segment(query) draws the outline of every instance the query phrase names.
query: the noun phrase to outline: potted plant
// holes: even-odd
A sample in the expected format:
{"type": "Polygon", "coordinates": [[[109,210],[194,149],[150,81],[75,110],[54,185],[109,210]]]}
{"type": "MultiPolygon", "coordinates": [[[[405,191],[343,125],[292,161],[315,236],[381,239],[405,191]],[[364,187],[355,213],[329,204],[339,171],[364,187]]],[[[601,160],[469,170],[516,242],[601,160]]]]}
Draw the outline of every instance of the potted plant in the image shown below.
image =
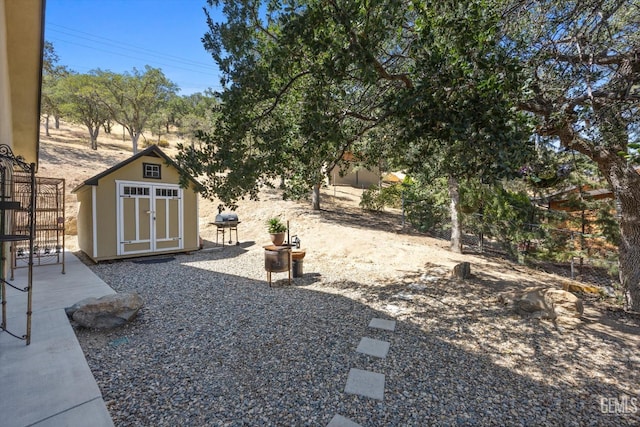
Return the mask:
{"type": "Polygon", "coordinates": [[[270,234],[272,243],[276,246],[280,246],[284,243],[285,237],[285,233],[287,230],[287,226],[283,223],[279,217],[274,217],[267,220],[268,230],[270,234]]]}

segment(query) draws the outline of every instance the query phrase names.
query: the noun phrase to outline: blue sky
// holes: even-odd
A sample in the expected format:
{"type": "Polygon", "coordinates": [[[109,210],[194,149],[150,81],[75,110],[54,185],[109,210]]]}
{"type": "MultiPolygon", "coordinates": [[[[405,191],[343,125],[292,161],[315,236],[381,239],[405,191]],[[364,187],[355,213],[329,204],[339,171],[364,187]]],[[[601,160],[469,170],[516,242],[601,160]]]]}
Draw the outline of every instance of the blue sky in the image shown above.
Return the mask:
{"type": "MultiPolygon", "coordinates": [[[[210,54],[204,50],[201,39],[208,29],[203,7],[208,7],[205,0],[47,0],[45,16],[45,40],[52,42],[59,59],[59,65],[65,65],[76,72],[84,73],[97,68],[120,73],[137,68],[141,70],[147,65],[161,69],[168,78],[179,86],[181,95],[202,92],[206,89],[220,90],[220,82],[218,69],[210,54]]],[[[215,20],[218,15],[210,11],[215,20]]]]}

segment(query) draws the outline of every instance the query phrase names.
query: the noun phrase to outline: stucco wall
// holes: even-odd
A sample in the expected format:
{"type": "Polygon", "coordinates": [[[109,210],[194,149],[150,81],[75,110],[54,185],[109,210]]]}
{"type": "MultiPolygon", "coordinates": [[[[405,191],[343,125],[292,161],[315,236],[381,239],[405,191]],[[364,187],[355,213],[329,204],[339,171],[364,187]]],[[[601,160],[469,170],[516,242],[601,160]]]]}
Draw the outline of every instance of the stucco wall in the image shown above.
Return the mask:
{"type": "Polygon", "coordinates": [[[368,188],[373,185],[379,185],[380,173],[378,169],[372,170],[364,168],[359,168],[351,167],[345,175],[342,178],[339,173],[339,167],[330,172],[330,180],[332,185],[347,185],[359,188],[368,188]]]}

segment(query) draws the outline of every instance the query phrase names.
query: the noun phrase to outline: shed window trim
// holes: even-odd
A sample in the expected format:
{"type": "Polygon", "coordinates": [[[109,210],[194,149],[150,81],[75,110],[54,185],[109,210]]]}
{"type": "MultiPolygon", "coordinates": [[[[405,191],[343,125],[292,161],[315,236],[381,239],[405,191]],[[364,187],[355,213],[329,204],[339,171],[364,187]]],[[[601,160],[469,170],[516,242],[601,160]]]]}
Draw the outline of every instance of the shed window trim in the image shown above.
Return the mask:
{"type": "Polygon", "coordinates": [[[161,179],[161,166],[160,164],[148,163],[143,163],[143,177],[146,178],[157,179],[161,179]]]}

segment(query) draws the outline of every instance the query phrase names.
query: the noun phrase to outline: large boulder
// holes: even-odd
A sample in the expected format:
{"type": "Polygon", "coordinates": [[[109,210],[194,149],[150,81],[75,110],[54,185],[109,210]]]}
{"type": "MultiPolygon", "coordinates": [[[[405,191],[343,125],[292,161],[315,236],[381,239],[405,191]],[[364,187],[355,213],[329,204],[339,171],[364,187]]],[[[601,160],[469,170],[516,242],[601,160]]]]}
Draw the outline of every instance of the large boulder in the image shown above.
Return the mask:
{"type": "Polygon", "coordinates": [[[570,317],[579,318],[582,316],[584,309],[582,300],[572,293],[567,291],[552,288],[545,291],[545,299],[553,305],[556,317],[570,317]]]}
{"type": "Polygon", "coordinates": [[[75,321],[78,325],[89,328],[105,329],[118,327],[132,320],[137,314],[143,304],[142,298],[136,293],[122,293],[120,294],[112,294],[97,298],[88,298],[77,303],[66,309],[67,315],[75,321]]]}
{"type": "Polygon", "coordinates": [[[520,313],[529,317],[535,318],[548,319],[563,322],[570,319],[579,319],[583,313],[583,304],[581,299],[569,292],[555,288],[539,287],[526,288],[521,294],[515,296],[513,303],[514,309],[520,313]]]}

